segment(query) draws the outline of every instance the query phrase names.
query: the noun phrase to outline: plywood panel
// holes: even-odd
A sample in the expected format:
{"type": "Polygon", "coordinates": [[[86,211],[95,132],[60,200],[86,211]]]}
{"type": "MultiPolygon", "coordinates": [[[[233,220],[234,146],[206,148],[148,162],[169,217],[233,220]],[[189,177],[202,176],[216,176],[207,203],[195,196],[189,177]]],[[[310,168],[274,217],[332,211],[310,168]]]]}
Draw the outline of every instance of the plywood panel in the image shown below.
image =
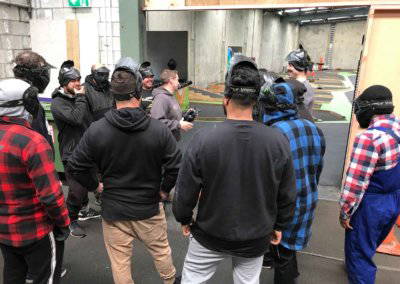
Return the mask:
{"type": "MultiPolygon", "coordinates": [[[[400,54],[399,50],[400,42],[400,37],[396,36],[400,34],[400,5],[389,10],[384,10],[371,8],[368,20],[367,27],[366,41],[363,53],[359,79],[359,85],[356,93],[356,97],[371,85],[379,84],[388,87],[393,93],[395,108],[395,114],[400,116],[400,86],[399,82],[400,74],[400,54]]],[[[351,154],[354,137],[363,129],[359,129],[357,121],[353,115],[350,131],[346,161],[346,169],[351,154]]]]}
{"type": "Polygon", "coordinates": [[[67,59],[72,60],[74,61],[76,68],[80,69],[80,51],[79,30],[79,24],[78,20],[66,20],[66,27],[67,49],[67,59]]]}
{"type": "Polygon", "coordinates": [[[186,0],[185,3],[186,6],[203,6],[216,5],[220,5],[220,0],[186,0]]]}

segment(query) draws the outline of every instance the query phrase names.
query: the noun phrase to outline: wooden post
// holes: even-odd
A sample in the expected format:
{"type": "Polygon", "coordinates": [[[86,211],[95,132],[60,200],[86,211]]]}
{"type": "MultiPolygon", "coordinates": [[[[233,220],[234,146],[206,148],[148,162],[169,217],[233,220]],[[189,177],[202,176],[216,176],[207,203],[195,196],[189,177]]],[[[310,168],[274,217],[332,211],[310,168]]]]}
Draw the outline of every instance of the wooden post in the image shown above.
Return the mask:
{"type": "Polygon", "coordinates": [[[80,70],[80,50],[79,29],[79,24],[78,20],[66,20],[66,28],[67,50],[67,57],[69,60],[73,60],[77,69],[80,70]]]}
{"type": "MultiPolygon", "coordinates": [[[[398,83],[400,79],[400,54],[399,50],[400,42],[400,38],[396,35],[400,35],[400,5],[394,5],[392,6],[372,6],[369,13],[367,27],[366,37],[361,62],[358,87],[355,94],[355,98],[362,93],[362,91],[372,85],[383,85],[389,88],[393,95],[393,100],[395,107],[395,114],[400,116],[400,84],[398,83]]],[[[363,130],[358,127],[354,114],[352,114],[345,165],[345,172],[347,168],[352,150],[355,136],[363,130]]],[[[342,183],[344,182],[345,174],[344,171],[342,183]]]]}

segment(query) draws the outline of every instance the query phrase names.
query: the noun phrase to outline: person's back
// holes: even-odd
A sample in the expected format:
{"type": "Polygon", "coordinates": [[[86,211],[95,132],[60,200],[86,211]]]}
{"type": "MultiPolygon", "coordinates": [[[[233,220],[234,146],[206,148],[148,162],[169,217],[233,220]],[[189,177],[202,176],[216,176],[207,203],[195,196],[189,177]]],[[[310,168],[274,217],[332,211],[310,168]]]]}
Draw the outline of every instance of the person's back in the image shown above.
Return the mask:
{"type": "Polygon", "coordinates": [[[253,120],[253,108],[258,98],[260,90],[260,78],[256,64],[249,58],[239,55],[232,58],[230,68],[226,75],[223,105],[227,120],[210,129],[203,129],[196,133],[189,144],[179,174],[173,204],[173,212],[178,222],[182,223],[182,231],[185,236],[192,234],[182,273],[182,283],[206,283],[213,275],[219,262],[227,257],[232,260],[234,283],[259,283],[263,254],[269,250],[269,243],[278,244],[281,238],[281,232],[288,224],[292,215],[295,196],[295,180],[292,158],[290,154],[289,144],[285,137],[275,129],[269,128],[253,120]],[[198,212],[195,218],[192,211],[198,203],[198,212]]]}
{"type": "Polygon", "coordinates": [[[272,126],[284,134],[290,143],[290,147],[293,159],[296,177],[303,177],[296,179],[297,197],[300,206],[296,208],[293,222],[288,226],[287,230],[283,232],[281,244],[288,248],[299,250],[304,248],[307,244],[311,235],[311,226],[318,199],[318,184],[320,175],[322,171],[323,162],[323,158],[325,151],[325,140],[322,131],[313,123],[304,119],[296,119],[292,120],[285,120],[274,123],[272,126]],[[297,234],[295,239],[293,236],[295,230],[297,233],[299,224],[303,224],[301,234],[297,234]]]}
{"type": "MultiPolygon", "coordinates": [[[[103,217],[109,219],[138,219],[147,218],[158,212],[159,193],[161,184],[161,169],[165,160],[165,151],[173,151],[168,153],[179,158],[179,149],[168,149],[175,144],[173,136],[165,125],[159,121],[151,118],[140,108],[124,108],[117,110],[112,110],[106,114],[104,118],[92,124],[83,138],[85,143],[91,147],[92,158],[102,175],[103,184],[106,189],[102,194],[102,201],[103,217]]],[[[178,160],[174,166],[177,173],[178,160]]]]}
{"type": "MultiPolygon", "coordinates": [[[[61,269],[64,241],[69,235],[68,226],[70,222],[61,187],[55,168],[52,149],[44,137],[32,129],[30,122],[38,113],[40,104],[37,98],[39,91],[37,87],[19,79],[0,80],[0,248],[4,259],[3,272],[3,284],[24,283],[28,279],[36,283],[58,283],[61,275],[61,269]]],[[[43,57],[30,51],[20,53],[16,58],[15,72],[29,68],[42,71],[40,75],[49,70],[43,57]]],[[[47,85],[43,79],[43,90],[47,85]]]]}
{"type": "MultiPolygon", "coordinates": [[[[290,176],[290,168],[291,159],[286,138],[277,131],[254,121],[228,120],[213,127],[201,130],[193,138],[187,154],[190,156],[192,151],[201,153],[192,163],[200,173],[205,181],[201,191],[201,198],[197,217],[192,232],[197,237],[207,242],[226,242],[227,246],[240,246],[239,242],[247,241],[259,244],[259,251],[267,250],[268,244],[267,240],[275,224],[283,220],[277,220],[277,208],[275,202],[282,193],[277,190],[281,187],[282,180],[286,175],[290,176]]],[[[253,254],[249,252],[242,255],[253,254]]]]}
{"type": "Polygon", "coordinates": [[[122,58],[117,64],[111,80],[111,92],[116,102],[116,108],[106,113],[104,118],[92,124],[86,132],[74,152],[68,164],[68,168],[76,179],[90,190],[97,190],[102,193],[102,222],[105,245],[111,262],[114,281],[117,284],[133,283],[131,272],[131,258],[133,247],[133,241],[137,239],[144,243],[154,260],[155,265],[164,284],[174,284],[176,271],[173,262],[167,236],[167,225],[164,210],[159,198],[167,196],[175,184],[181,160],[181,153],[171,132],[163,123],[149,117],[140,106],[142,80],[138,66],[131,58],[122,58]],[[99,183],[98,179],[90,173],[95,166],[102,175],[103,183],[99,183]]]}
{"type": "MultiPolygon", "coordinates": [[[[54,223],[48,216],[46,209],[42,204],[43,200],[43,194],[51,194],[50,188],[46,189],[49,192],[37,192],[34,182],[40,182],[40,176],[36,179],[32,180],[30,174],[32,169],[26,170],[26,164],[31,163],[33,167],[45,166],[45,164],[33,164],[35,154],[44,153],[48,154],[48,161],[41,161],[49,163],[52,159],[52,149],[43,136],[31,129],[29,124],[20,119],[11,117],[0,117],[0,166],[0,179],[7,182],[0,182],[0,220],[7,221],[7,224],[20,229],[16,232],[9,227],[1,226],[0,231],[0,243],[18,247],[30,244],[42,238],[53,230],[54,223]],[[18,188],[25,188],[19,194],[15,194],[18,188]]],[[[50,185],[53,192],[61,188],[54,170],[51,176],[52,180],[50,185]]],[[[61,191],[57,191],[57,199],[64,202],[64,198],[61,191]]],[[[62,212],[66,220],[68,220],[66,207],[62,212]]],[[[53,216],[59,220],[61,216],[53,216]]],[[[68,225],[67,221],[64,226],[68,225]]]]}

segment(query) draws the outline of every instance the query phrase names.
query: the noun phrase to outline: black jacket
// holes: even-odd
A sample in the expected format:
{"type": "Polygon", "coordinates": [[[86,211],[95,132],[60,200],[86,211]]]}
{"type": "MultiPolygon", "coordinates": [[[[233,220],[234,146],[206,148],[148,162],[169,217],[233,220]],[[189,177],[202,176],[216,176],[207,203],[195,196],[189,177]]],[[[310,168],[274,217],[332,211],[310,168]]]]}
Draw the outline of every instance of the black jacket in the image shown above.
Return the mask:
{"type": "Polygon", "coordinates": [[[184,158],[177,182],[173,205],[173,212],[178,222],[189,225],[193,217],[193,211],[198,201],[198,213],[196,219],[191,227],[191,231],[195,239],[209,249],[244,257],[258,257],[267,251],[271,233],[273,229],[281,230],[286,227],[291,220],[296,198],[295,176],[291,153],[287,139],[278,131],[253,121],[227,120],[211,128],[201,130],[196,133],[190,143],[184,158]]]}
{"type": "Polygon", "coordinates": [[[114,105],[114,101],[112,95],[110,94],[110,90],[109,86],[104,87],[106,88],[101,88],[97,86],[94,80],[92,75],[88,75],[85,80],[84,87],[85,85],[86,94],[88,105],[89,110],[92,116],[93,121],[96,121],[102,118],[106,112],[110,110],[114,105]]]}
{"type": "Polygon", "coordinates": [[[91,117],[88,111],[86,97],[82,95],[71,97],[65,94],[60,89],[56,89],[52,95],[51,111],[58,130],[59,131],[58,138],[61,159],[65,164],[72,152],[79,142],[85,131],[91,123],[91,117]]]}
{"type": "Polygon", "coordinates": [[[161,122],[151,118],[140,108],[125,108],[120,110],[113,109],[105,114],[104,118],[92,124],[86,132],[78,146],[75,150],[69,162],[69,169],[72,174],[79,182],[90,190],[94,190],[98,185],[98,180],[90,174],[90,169],[96,165],[102,175],[104,190],[102,196],[102,217],[107,220],[141,220],[150,218],[159,213],[160,189],[168,193],[175,184],[181,160],[181,154],[176,142],[168,128],[161,122]]]}
{"type": "Polygon", "coordinates": [[[52,149],[54,155],[54,147],[52,138],[47,128],[45,111],[40,103],[39,104],[39,108],[37,116],[33,119],[31,125],[32,129],[41,134],[47,140],[50,145],[52,149]]]}

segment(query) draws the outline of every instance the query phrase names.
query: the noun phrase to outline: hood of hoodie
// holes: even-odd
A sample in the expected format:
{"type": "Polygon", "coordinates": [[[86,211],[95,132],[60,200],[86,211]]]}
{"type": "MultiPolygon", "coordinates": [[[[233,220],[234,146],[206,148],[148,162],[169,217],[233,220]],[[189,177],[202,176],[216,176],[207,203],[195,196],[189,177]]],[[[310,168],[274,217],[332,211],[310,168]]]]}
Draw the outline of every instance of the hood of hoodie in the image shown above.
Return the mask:
{"type": "Polygon", "coordinates": [[[162,87],[160,87],[155,89],[154,89],[152,93],[154,97],[160,94],[165,94],[171,96],[173,95],[169,92],[169,91],[162,87]]]}
{"type": "Polygon", "coordinates": [[[52,100],[53,99],[59,96],[62,97],[72,100],[75,100],[75,97],[72,95],[68,94],[67,95],[64,91],[62,87],[58,87],[60,88],[56,88],[53,92],[51,98],[52,96],[52,100]]]}
{"type": "Polygon", "coordinates": [[[105,114],[105,118],[110,124],[119,129],[125,132],[131,132],[142,131],[148,128],[150,123],[150,118],[146,114],[141,108],[124,108],[120,109],[112,109],[105,114]]]}
{"type": "MultiPolygon", "coordinates": [[[[30,84],[22,80],[18,79],[8,79],[0,81],[0,104],[3,104],[7,102],[17,100],[21,100],[25,91],[30,87],[30,84]]],[[[0,116],[5,116],[20,117],[26,120],[29,120],[30,116],[29,112],[25,108],[22,104],[21,106],[11,107],[0,107],[0,116]]]]}

